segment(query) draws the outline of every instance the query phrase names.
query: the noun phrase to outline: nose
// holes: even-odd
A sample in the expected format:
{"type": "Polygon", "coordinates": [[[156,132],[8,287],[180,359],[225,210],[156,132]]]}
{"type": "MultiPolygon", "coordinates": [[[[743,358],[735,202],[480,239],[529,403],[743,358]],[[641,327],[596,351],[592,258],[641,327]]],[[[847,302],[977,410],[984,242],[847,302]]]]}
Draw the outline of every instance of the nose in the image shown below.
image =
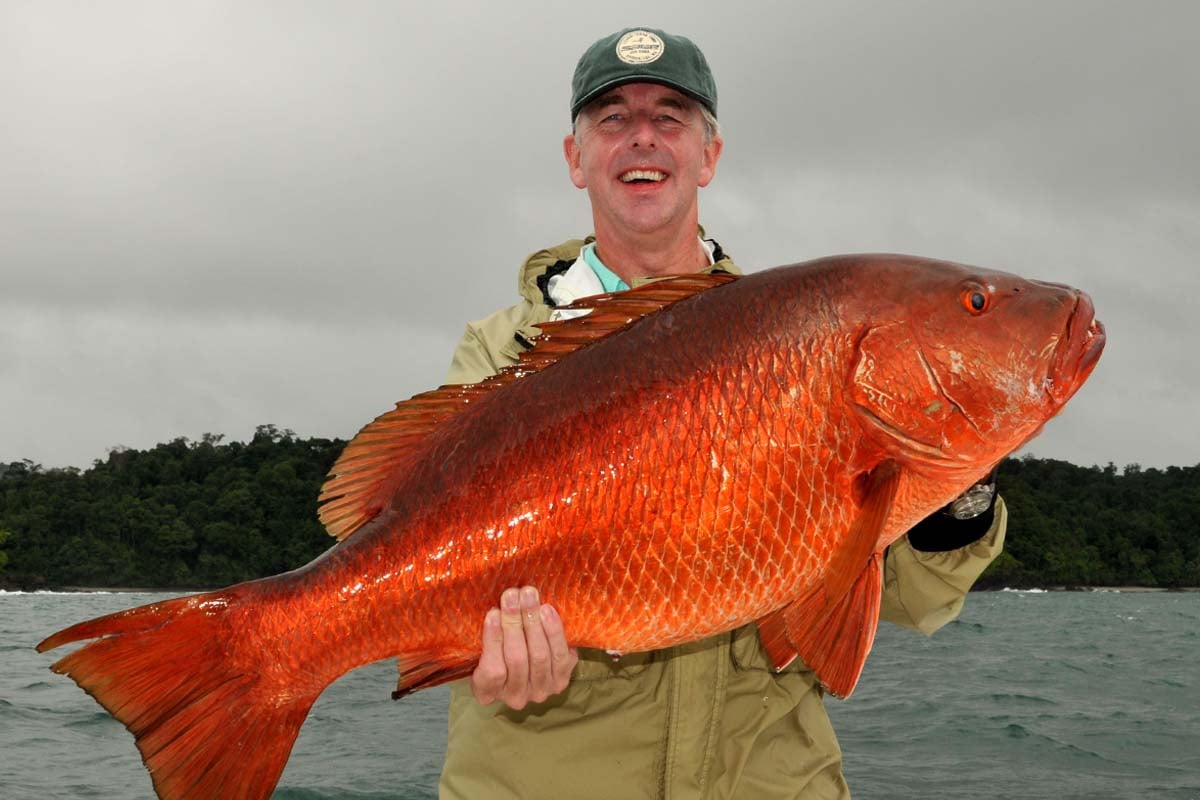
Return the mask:
{"type": "Polygon", "coordinates": [[[657,131],[653,121],[648,114],[636,114],[630,129],[630,146],[635,149],[639,148],[656,149],[657,143],[657,131]]]}

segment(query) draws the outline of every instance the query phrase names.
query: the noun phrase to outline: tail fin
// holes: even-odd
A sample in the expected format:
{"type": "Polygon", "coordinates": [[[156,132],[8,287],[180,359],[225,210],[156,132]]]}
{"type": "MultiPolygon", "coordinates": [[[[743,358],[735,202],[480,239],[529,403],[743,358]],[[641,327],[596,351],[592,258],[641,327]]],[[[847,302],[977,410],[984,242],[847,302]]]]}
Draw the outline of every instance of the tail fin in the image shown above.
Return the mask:
{"type": "Polygon", "coordinates": [[[174,599],[83,622],[52,635],[36,647],[40,653],[72,641],[97,639],[56,662],[50,669],[70,677],[131,731],[160,798],[255,800],[268,798],[276,785],[304,719],[320,691],[306,691],[287,686],[267,685],[253,666],[231,655],[231,637],[235,636],[228,611],[237,604],[236,590],[174,599]]]}

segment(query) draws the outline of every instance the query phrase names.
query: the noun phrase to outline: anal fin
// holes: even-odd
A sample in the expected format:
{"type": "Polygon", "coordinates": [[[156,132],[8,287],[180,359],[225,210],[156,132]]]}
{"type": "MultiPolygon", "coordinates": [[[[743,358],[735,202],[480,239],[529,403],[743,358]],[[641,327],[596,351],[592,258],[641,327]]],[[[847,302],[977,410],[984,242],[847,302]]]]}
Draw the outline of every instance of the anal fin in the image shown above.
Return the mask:
{"type": "Polygon", "coordinates": [[[478,663],[478,657],[462,656],[448,656],[442,653],[428,652],[413,652],[403,654],[397,659],[400,674],[396,690],[392,692],[392,700],[398,700],[414,692],[470,676],[478,663]]]}

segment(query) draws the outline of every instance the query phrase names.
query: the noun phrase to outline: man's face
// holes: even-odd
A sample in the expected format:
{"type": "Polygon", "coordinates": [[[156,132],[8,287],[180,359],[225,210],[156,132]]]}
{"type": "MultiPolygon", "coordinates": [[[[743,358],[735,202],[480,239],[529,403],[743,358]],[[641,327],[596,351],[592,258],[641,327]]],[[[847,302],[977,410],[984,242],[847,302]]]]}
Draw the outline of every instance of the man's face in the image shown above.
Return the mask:
{"type": "Polygon", "coordinates": [[[675,90],[658,84],[636,83],[621,86],[587,104],[577,117],[575,133],[564,138],[564,150],[572,182],[589,193],[598,234],[604,231],[611,235],[647,235],[681,223],[695,224],[698,189],[712,180],[723,143],[719,136],[705,142],[703,116],[698,102],[675,90]]]}

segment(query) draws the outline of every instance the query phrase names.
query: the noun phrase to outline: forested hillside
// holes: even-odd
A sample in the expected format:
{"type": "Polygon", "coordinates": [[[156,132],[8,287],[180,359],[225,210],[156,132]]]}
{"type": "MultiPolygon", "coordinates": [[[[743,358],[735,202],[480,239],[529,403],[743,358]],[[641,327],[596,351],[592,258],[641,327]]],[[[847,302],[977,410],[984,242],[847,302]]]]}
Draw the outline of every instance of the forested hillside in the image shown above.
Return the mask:
{"type": "Polygon", "coordinates": [[[988,569],[980,586],[1102,586],[1131,585],[1155,587],[1200,587],[1200,466],[1145,469],[1130,464],[1120,471],[1112,465],[1084,468],[1063,461],[1025,458],[1005,460],[998,476],[998,490],[1009,504],[1010,520],[1006,552],[988,569]]]}
{"type": "MultiPolygon", "coordinates": [[[[24,460],[0,465],[0,587],[43,588],[63,586],[216,587],[301,566],[333,543],[316,519],[316,497],[325,475],[346,442],[298,436],[265,424],[248,443],[224,442],[222,436],[206,435],[199,441],[177,439],[145,451],[117,449],[87,470],[44,468],[24,460]]],[[[980,586],[1056,586],[1135,585],[1159,587],[1200,586],[1200,466],[1153,469],[1078,466],[1059,461],[1025,458],[1005,461],[997,484],[1011,511],[1007,550],[982,578],[980,586]]]]}
{"type": "Polygon", "coordinates": [[[149,450],[116,450],[87,470],[44,470],[27,462],[11,463],[0,477],[0,532],[8,538],[0,547],[7,555],[7,565],[0,569],[0,583],[25,587],[79,586],[214,587],[285,571],[305,563],[333,543],[316,518],[318,487],[346,442],[339,440],[297,438],[292,432],[261,425],[251,441],[223,443],[220,436],[207,435],[197,442],[180,438],[149,450]]]}

